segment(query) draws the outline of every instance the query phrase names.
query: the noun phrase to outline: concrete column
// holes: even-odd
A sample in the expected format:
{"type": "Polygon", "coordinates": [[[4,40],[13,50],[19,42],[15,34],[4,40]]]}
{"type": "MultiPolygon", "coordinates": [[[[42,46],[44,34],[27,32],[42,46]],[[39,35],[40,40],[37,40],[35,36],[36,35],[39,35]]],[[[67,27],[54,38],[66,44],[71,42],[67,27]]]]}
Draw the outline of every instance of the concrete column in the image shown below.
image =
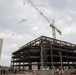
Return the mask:
{"type": "Polygon", "coordinates": [[[29,70],[32,70],[32,65],[29,65],[29,70]]]}
{"type": "Polygon", "coordinates": [[[53,65],[54,65],[53,62],[53,55],[52,44],[50,45],[51,53],[51,62],[49,63],[52,63],[51,67],[53,68],[51,69],[54,69],[53,65]]]}
{"type": "Polygon", "coordinates": [[[49,65],[50,69],[52,68],[51,64],[50,67],[49,65]]]}
{"type": "Polygon", "coordinates": [[[40,70],[40,65],[38,65],[38,70],[40,70]]]}
{"type": "Polygon", "coordinates": [[[14,69],[14,61],[13,64],[12,68],[14,69]]]}
{"type": "Polygon", "coordinates": [[[19,61],[19,65],[18,69],[20,70],[20,63],[19,61]]]}
{"type": "Polygon", "coordinates": [[[23,63],[23,72],[24,70],[24,61],[23,63]]]}
{"type": "Polygon", "coordinates": [[[16,70],[17,68],[17,61],[16,63],[16,70]]]}
{"type": "Polygon", "coordinates": [[[69,63],[68,61],[68,70],[70,68],[69,63]]]}

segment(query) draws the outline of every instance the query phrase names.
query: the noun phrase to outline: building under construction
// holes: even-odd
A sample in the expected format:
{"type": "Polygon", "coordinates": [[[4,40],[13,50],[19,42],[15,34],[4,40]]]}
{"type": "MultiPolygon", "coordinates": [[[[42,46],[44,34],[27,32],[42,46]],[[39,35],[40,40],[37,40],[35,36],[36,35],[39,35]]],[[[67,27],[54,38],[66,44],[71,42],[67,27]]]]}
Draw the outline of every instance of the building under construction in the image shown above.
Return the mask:
{"type": "Polygon", "coordinates": [[[14,70],[14,68],[21,70],[28,70],[32,69],[31,70],[35,67],[37,67],[35,68],[39,70],[41,69],[49,67],[51,69],[59,67],[60,68],[65,68],[63,69],[68,68],[76,68],[76,50],[75,52],[76,48],[76,45],[71,43],[59,40],[44,36],[42,36],[30,42],[19,48],[20,49],[12,53],[11,66],[14,70]]]}

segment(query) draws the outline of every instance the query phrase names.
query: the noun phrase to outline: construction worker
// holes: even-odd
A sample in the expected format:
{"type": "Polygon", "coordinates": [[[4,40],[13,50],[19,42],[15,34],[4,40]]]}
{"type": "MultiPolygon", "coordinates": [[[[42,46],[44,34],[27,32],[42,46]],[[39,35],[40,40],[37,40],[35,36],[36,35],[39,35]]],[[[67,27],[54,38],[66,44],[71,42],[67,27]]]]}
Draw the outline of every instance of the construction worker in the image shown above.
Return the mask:
{"type": "Polygon", "coordinates": [[[65,69],[65,73],[67,73],[67,69],[65,69]]]}
{"type": "Polygon", "coordinates": [[[0,72],[1,70],[1,74],[3,74],[3,69],[1,68],[0,72]]]}
{"type": "Polygon", "coordinates": [[[49,67],[47,67],[46,70],[49,70],[49,67]]]}
{"type": "Polygon", "coordinates": [[[54,68],[54,73],[55,75],[56,71],[54,68]]]}
{"type": "Polygon", "coordinates": [[[36,75],[36,71],[34,70],[33,69],[33,74],[36,75]]]}
{"type": "Polygon", "coordinates": [[[0,69],[0,75],[1,73],[1,67],[0,69]]]}
{"type": "Polygon", "coordinates": [[[6,70],[4,68],[3,70],[3,74],[5,74],[6,70]]]}
{"type": "Polygon", "coordinates": [[[58,75],[59,73],[59,68],[56,69],[56,74],[58,75]]]}

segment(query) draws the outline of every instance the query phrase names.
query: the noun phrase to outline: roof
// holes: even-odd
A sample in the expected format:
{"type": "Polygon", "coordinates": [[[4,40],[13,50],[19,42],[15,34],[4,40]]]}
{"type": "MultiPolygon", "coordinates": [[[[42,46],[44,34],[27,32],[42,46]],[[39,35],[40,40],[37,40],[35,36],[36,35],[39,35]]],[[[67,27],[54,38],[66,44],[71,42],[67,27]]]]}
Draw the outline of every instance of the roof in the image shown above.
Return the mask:
{"type": "Polygon", "coordinates": [[[66,46],[73,47],[75,50],[76,46],[76,45],[68,42],[63,41],[56,39],[44,36],[41,36],[33,40],[19,48],[20,49],[14,52],[13,53],[13,54],[20,51],[25,48],[29,48],[29,46],[33,46],[38,44],[41,45],[41,41],[48,42],[52,44],[57,44],[61,46],[65,46],[64,45],[66,46]]]}

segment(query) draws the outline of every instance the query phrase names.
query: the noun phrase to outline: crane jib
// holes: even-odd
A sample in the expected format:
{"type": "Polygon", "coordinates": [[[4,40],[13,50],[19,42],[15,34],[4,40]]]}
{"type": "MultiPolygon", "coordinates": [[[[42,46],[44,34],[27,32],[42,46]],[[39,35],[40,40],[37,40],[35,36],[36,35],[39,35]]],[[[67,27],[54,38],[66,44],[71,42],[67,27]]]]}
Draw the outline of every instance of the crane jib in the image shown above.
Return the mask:
{"type": "Polygon", "coordinates": [[[31,0],[26,0],[38,13],[49,23],[50,23],[50,27],[54,28],[53,31],[55,31],[56,30],[61,36],[61,31],[55,26],[54,25],[52,22],[50,22],[50,20],[41,12],[31,0]]]}

